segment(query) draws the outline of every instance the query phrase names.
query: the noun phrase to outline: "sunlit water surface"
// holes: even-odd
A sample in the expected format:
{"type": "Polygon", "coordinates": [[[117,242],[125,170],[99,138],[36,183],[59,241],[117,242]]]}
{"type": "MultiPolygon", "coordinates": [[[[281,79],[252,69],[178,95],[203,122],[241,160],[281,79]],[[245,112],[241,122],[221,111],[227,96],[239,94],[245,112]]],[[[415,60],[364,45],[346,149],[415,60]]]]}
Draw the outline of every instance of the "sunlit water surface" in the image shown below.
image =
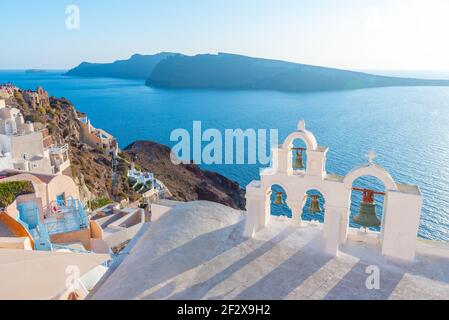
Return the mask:
{"type": "MultiPolygon", "coordinates": [[[[365,153],[374,149],[378,155],[377,162],[391,173],[394,179],[399,182],[418,185],[424,196],[424,202],[419,233],[420,237],[449,241],[449,88],[441,87],[388,88],[304,94],[251,91],[165,90],[146,87],[141,81],[99,78],[87,79],[65,77],[59,72],[36,74],[27,74],[22,71],[0,71],[0,83],[10,81],[23,88],[35,88],[40,84],[54,96],[69,98],[80,111],[87,112],[94,125],[103,128],[118,138],[121,148],[138,139],[147,139],[170,145],[170,133],[177,128],[192,129],[192,121],[201,119],[203,128],[231,129],[236,128],[278,128],[281,141],[294,129],[299,119],[305,119],[308,127],[316,136],[319,144],[329,147],[327,166],[328,172],[344,175],[356,166],[366,163],[365,153]]],[[[252,180],[258,178],[259,165],[214,165],[204,167],[221,173],[244,187],[252,180]]],[[[376,189],[383,190],[378,181],[366,180],[356,183],[361,186],[372,186],[367,182],[373,182],[376,189]]],[[[356,214],[360,195],[355,194],[353,198],[352,215],[356,214]]],[[[274,214],[289,214],[288,208],[273,208],[274,214]]],[[[313,216],[305,212],[305,218],[322,220],[323,214],[313,216]]]]}

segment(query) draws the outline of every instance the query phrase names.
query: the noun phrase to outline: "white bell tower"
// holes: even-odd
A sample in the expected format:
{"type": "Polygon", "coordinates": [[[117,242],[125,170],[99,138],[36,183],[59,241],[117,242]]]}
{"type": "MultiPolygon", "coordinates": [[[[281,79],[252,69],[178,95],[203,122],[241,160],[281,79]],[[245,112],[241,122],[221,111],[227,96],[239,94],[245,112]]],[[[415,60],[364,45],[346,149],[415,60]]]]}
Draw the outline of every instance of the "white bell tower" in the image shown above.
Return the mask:
{"type": "Polygon", "coordinates": [[[382,181],[385,187],[385,200],[381,228],[381,232],[374,232],[374,242],[378,244],[382,252],[386,256],[407,260],[413,260],[415,253],[415,248],[422,204],[422,196],[418,187],[413,185],[397,184],[386,170],[374,163],[375,154],[371,153],[368,158],[369,163],[354,169],[345,177],[327,173],[326,164],[328,148],[324,146],[319,146],[315,137],[307,128],[305,123],[302,119],[298,124],[297,129],[287,137],[282,145],[272,148],[271,167],[261,170],[260,180],[251,182],[247,187],[246,197],[247,203],[247,219],[244,234],[248,237],[252,237],[261,229],[269,226],[271,214],[271,187],[276,184],[283,188],[287,197],[287,204],[292,211],[292,224],[300,228],[302,224],[301,214],[305,203],[305,196],[309,190],[318,190],[325,199],[324,222],[322,237],[324,241],[324,252],[331,255],[337,255],[339,246],[352,238],[360,239],[360,231],[349,228],[351,199],[354,181],[363,176],[373,176],[382,181]],[[293,142],[297,139],[302,140],[306,146],[307,163],[305,170],[294,170],[292,161],[293,142]]]}

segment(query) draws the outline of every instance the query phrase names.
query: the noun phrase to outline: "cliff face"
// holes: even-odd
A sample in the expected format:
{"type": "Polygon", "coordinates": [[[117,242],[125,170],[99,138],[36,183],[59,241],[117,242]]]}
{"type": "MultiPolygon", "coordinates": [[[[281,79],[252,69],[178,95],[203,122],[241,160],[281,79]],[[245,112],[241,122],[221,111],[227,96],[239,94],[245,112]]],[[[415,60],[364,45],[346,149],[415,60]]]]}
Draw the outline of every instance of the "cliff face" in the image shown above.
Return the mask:
{"type": "MultiPolygon", "coordinates": [[[[35,109],[24,100],[21,94],[17,92],[14,98],[9,100],[7,104],[17,107],[23,113],[25,120],[35,122],[37,127],[47,127],[53,139],[56,144],[68,144],[71,166],[64,174],[71,176],[80,187],[82,200],[87,200],[102,197],[118,200],[125,198],[135,201],[140,197],[128,186],[126,174],[131,164],[119,158],[117,172],[114,187],[112,181],[113,174],[111,157],[101,149],[91,147],[80,140],[81,128],[78,118],[86,115],[78,112],[68,100],[51,97],[48,106],[35,109]]],[[[156,178],[163,182],[169,189],[176,200],[208,200],[220,203],[236,208],[244,208],[244,193],[237,184],[216,173],[201,170],[197,165],[187,165],[175,166],[170,160],[170,148],[150,141],[140,141],[134,143],[126,149],[125,153],[136,159],[136,163],[147,170],[155,173],[156,178]]]]}
{"type": "Polygon", "coordinates": [[[182,201],[207,200],[223,204],[238,209],[243,209],[245,206],[244,192],[237,183],[230,180],[220,174],[200,169],[197,165],[176,165],[171,162],[170,156],[171,150],[166,146],[154,142],[146,141],[137,141],[127,147],[124,151],[139,165],[143,168],[154,173],[156,177],[166,185],[172,194],[174,199],[182,201]]]}
{"type": "Polygon", "coordinates": [[[21,110],[26,120],[34,122],[36,127],[47,127],[54,143],[60,145],[65,144],[69,144],[69,154],[71,162],[71,167],[63,173],[71,176],[80,187],[82,200],[88,200],[99,197],[104,197],[111,198],[112,176],[112,165],[110,156],[100,149],[95,149],[80,141],[80,124],[78,118],[84,115],[77,111],[71,103],[64,98],[59,99],[51,97],[49,101],[49,105],[36,108],[34,108],[25,101],[20,93],[16,92],[15,97],[7,103],[16,107],[21,110]]]}

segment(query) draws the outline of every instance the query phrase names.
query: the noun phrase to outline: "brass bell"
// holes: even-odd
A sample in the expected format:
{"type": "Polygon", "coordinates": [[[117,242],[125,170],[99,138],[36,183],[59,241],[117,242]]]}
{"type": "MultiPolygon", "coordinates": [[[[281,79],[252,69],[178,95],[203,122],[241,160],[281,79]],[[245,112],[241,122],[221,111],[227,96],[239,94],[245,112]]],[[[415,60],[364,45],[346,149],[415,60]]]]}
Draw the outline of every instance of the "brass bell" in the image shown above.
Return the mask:
{"type": "Polygon", "coordinates": [[[354,223],[358,224],[365,228],[374,227],[378,227],[381,225],[381,221],[378,219],[376,211],[376,206],[374,202],[374,191],[370,190],[363,190],[363,199],[360,206],[358,215],[353,218],[354,223]]]}
{"type": "Polygon", "coordinates": [[[274,202],[275,205],[283,205],[284,203],[282,197],[282,192],[278,192],[276,195],[274,202]]]}
{"type": "Polygon", "coordinates": [[[302,151],[296,150],[296,156],[295,161],[293,165],[293,168],[296,169],[304,169],[303,158],[303,156],[302,151]]]}
{"type": "Polygon", "coordinates": [[[309,212],[314,213],[312,214],[320,213],[322,211],[320,205],[319,200],[319,196],[317,195],[313,195],[312,198],[309,208],[309,212]]]}

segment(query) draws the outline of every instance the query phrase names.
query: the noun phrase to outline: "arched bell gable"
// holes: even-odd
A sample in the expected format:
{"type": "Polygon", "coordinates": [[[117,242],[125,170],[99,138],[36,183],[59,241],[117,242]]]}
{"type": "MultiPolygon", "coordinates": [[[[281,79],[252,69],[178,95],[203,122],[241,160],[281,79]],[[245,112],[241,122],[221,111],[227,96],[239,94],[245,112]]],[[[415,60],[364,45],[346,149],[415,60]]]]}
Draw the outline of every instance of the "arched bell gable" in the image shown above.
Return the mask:
{"type": "Polygon", "coordinates": [[[318,146],[317,141],[314,135],[309,131],[305,129],[305,122],[302,120],[300,120],[297,127],[297,130],[290,134],[285,140],[282,146],[283,149],[288,149],[295,139],[301,139],[305,143],[308,150],[316,150],[318,146]]]}
{"type": "Polygon", "coordinates": [[[282,145],[283,149],[287,149],[290,147],[294,140],[299,139],[301,139],[306,145],[307,150],[316,150],[317,148],[317,143],[315,137],[310,132],[306,131],[295,131],[288,136],[282,145]]]}
{"type": "Polygon", "coordinates": [[[346,188],[351,189],[354,181],[359,178],[363,176],[372,176],[377,178],[384,183],[386,189],[389,190],[397,191],[398,189],[397,185],[390,174],[384,169],[380,166],[376,164],[372,164],[368,165],[364,165],[354,169],[344,178],[343,182],[346,188]]]}

